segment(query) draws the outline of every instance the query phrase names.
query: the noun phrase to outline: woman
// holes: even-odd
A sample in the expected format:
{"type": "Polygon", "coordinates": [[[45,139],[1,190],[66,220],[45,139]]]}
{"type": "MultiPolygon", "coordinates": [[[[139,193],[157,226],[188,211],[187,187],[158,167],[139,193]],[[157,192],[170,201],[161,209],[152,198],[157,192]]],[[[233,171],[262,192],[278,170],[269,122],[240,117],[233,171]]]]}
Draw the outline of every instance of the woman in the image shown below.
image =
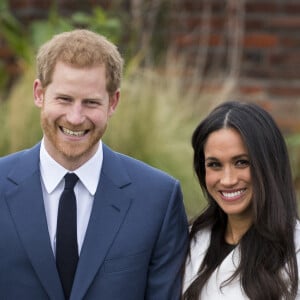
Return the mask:
{"type": "Polygon", "coordinates": [[[300,260],[300,227],[298,220],[296,199],[287,150],[283,136],[270,115],[257,105],[234,102],[226,102],[217,107],[201,122],[193,133],[192,144],[194,151],[194,168],[201,187],[208,201],[208,205],[202,214],[193,222],[190,233],[191,243],[190,253],[186,263],[183,300],[210,299],[214,300],[223,299],[237,300],[246,299],[260,300],[277,299],[300,299],[298,292],[298,271],[297,260],[300,260]]]}

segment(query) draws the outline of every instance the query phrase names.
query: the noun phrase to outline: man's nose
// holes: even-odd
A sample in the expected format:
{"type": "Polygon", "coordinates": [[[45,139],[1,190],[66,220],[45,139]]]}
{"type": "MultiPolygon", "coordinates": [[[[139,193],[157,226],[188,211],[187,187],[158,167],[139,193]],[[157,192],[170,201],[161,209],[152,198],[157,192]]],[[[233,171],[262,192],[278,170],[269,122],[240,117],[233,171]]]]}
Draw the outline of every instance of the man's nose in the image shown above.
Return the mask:
{"type": "Polygon", "coordinates": [[[70,124],[76,125],[81,124],[83,123],[84,119],[83,109],[81,103],[73,103],[68,109],[66,116],[67,120],[70,124]]]}

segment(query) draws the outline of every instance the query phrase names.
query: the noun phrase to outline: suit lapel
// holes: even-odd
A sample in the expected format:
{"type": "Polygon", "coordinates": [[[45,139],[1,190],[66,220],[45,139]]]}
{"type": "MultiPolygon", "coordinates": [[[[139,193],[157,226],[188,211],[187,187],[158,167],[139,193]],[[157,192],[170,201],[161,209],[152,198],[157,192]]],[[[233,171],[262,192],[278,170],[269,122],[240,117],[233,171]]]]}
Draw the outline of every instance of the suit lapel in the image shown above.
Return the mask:
{"type": "Polygon", "coordinates": [[[23,157],[19,160],[18,164],[9,175],[8,179],[11,183],[5,195],[6,201],[11,213],[14,222],[22,243],[30,261],[42,284],[51,299],[63,299],[63,295],[51,247],[44,207],[40,178],[39,165],[39,145],[32,150],[25,152],[23,157]]]}
{"type": "Polygon", "coordinates": [[[76,274],[71,296],[71,299],[82,299],[102,264],[109,249],[125,218],[131,203],[132,199],[129,193],[129,189],[123,188],[131,184],[129,178],[121,164],[118,157],[110,150],[104,146],[104,157],[102,170],[98,187],[95,195],[93,207],[84,242],[82,248],[76,274]]]}

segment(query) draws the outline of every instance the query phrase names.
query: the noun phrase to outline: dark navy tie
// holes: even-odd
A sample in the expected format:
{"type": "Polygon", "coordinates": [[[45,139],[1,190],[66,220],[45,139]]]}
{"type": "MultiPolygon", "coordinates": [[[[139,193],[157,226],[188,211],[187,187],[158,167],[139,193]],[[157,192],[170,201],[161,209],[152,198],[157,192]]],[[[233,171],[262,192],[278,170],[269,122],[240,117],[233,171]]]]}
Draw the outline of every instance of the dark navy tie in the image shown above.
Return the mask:
{"type": "Polygon", "coordinates": [[[56,242],[56,264],[66,299],[69,299],[73,283],[73,281],[76,270],[78,259],[77,228],[76,213],[76,200],[74,191],[74,187],[78,179],[77,175],[73,173],[67,173],[65,176],[65,186],[59,202],[57,223],[56,242]]]}

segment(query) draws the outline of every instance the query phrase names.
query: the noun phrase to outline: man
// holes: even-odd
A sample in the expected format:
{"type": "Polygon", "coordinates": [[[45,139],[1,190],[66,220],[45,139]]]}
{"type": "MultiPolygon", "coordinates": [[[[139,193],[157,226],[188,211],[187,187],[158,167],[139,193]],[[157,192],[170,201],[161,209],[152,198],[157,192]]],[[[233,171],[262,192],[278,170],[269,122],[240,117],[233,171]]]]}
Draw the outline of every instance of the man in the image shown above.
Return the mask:
{"type": "Polygon", "coordinates": [[[51,299],[122,300],[175,300],[180,298],[181,282],[181,267],[186,253],[188,230],[179,182],[168,175],[143,163],[113,151],[101,142],[109,119],[118,105],[123,61],[115,46],[102,36],[87,30],[76,30],[56,35],[41,47],[37,56],[37,78],[34,82],[34,93],[35,105],[41,109],[42,141],[31,149],[0,158],[0,298],[12,300],[26,299],[35,300],[51,299]],[[72,187],[67,187],[66,173],[76,178],[72,187]],[[62,193],[68,193],[67,200],[60,199],[62,193]]]}

